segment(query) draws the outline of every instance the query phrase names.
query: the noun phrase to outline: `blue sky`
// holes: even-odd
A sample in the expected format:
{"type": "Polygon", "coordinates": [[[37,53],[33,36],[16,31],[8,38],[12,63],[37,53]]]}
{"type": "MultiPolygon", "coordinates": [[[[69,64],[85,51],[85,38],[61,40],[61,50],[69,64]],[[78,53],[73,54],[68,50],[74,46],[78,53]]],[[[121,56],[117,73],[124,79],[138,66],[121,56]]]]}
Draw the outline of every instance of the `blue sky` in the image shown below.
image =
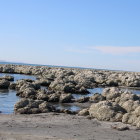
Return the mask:
{"type": "Polygon", "coordinates": [[[0,49],[1,51],[0,60],[19,62],[54,65],[74,66],[110,69],[140,71],[140,7],[140,0],[0,0],[0,49]]]}

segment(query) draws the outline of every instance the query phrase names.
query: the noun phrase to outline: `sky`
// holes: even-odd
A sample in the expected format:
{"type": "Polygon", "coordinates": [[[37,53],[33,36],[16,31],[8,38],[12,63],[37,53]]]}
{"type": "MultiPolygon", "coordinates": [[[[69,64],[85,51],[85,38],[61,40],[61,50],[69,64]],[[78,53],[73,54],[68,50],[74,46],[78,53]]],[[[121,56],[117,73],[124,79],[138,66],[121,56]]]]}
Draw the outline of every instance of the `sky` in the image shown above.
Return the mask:
{"type": "Polygon", "coordinates": [[[140,0],[0,0],[0,60],[16,62],[21,62],[35,64],[56,65],[61,66],[84,67],[102,69],[124,70],[133,71],[140,71],[140,0]]]}

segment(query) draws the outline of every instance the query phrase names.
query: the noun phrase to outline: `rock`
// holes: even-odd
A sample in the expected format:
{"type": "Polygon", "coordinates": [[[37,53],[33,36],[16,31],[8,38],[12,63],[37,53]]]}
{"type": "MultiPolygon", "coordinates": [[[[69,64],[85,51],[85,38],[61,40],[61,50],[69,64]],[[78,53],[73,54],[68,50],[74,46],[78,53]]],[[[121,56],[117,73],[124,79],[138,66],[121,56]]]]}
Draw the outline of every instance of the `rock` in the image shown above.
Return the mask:
{"type": "Polygon", "coordinates": [[[89,108],[89,112],[90,116],[94,118],[94,117],[101,121],[121,121],[121,117],[120,120],[116,119],[116,115],[119,113],[124,114],[124,112],[123,108],[121,108],[118,104],[107,101],[101,101],[101,102],[90,105],[92,106],[89,108]]]}
{"type": "Polygon", "coordinates": [[[18,90],[16,95],[21,97],[24,98],[36,99],[37,91],[33,88],[26,88],[23,90],[19,91],[18,90]]]}
{"type": "Polygon", "coordinates": [[[14,107],[15,109],[16,110],[20,108],[24,108],[25,107],[29,104],[29,100],[27,99],[21,99],[20,101],[16,103],[14,107]]]}
{"type": "Polygon", "coordinates": [[[139,105],[140,107],[140,105],[139,101],[128,100],[128,101],[121,103],[119,104],[129,113],[130,113],[135,110],[139,105]]]}
{"type": "Polygon", "coordinates": [[[55,110],[55,108],[47,103],[47,102],[40,100],[23,99],[22,99],[20,101],[15,104],[14,109],[15,112],[21,114],[31,114],[44,113],[51,112],[55,110]]]}
{"type": "Polygon", "coordinates": [[[115,129],[119,131],[125,131],[130,129],[127,125],[123,124],[119,124],[117,125],[111,126],[112,129],[115,129]]]}
{"type": "Polygon", "coordinates": [[[137,120],[137,116],[133,114],[127,113],[125,114],[124,114],[122,118],[122,122],[125,123],[133,125],[136,125],[135,122],[137,120]]]}
{"type": "Polygon", "coordinates": [[[61,94],[60,97],[59,102],[64,103],[70,103],[73,97],[72,94],[61,94]]]}
{"type": "Polygon", "coordinates": [[[59,102],[60,94],[54,93],[52,94],[51,94],[47,97],[49,97],[48,102],[59,102]]]}
{"type": "Polygon", "coordinates": [[[81,116],[85,116],[89,115],[89,110],[87,109],[81,109],[83,110],[79,111],[78,115],[81,116]]]}
{"type": "Polygon", "coordinates": [[[135,116],[140,116],[140,105],[134,110],[133,114],[137,115],[135,116]]]}
{"type": "Polygon", "coordinates": [[[96,93],[90,97],[89,100],[94,103],[99,103],[97,102],[104,101],[106,98],[105,97],[98,93],[96,93]]]}
{"type": "Polygon", "coordinates": [[[116,86],[114,87],[118,86],[118,81],[116,80],[110,79],[106,81],[107,86],[112,86],[110,87],[114,86],[116,86]]]}
{"type": "Polygon", "coordinates": [[[16,83],[10,83],[9,89],[15,90],[16,88],[16,83]]]}
{"type": "Polygon", "coordinates": [[[77,112],[66,109],[65,109],[56,110],[60,113],[71,114],[73,115],[77,114],[77,112]]]}
{"type": "Polygon", "coordinates": [[[10,82],[6,80],[0,80],[0,89],[8,89],[9,88],[10,82]]]}
{"type": "Polygon", "coordinates": [[[89,101],[89,97],[80,97],[80,98],[75,101],[79,103],[84,103],[89,101]]]}
{"type": "Polygon", "coordinates": [[[102,94],[107,100],[111,100],[115,99],[120,96],[121,96],[122,92],[122,91],[118,89],[120,88],[113,87],[111,88],[106,88],[104,89],[102,94]]]}
{"type": "Polygon", "coordinates": [[[121,94],[120,98],[120,102],[124,102],[130,100],[134,101],[139,100],[139,97],[135,94],[133,94],[133,93],[126,90],[125,92],[121,94]]]}
{"type": "Polygon", "coordinates": [[[0,77],[0,80],[3,80],[4,79],[8,81],[14,81],[14,77],[9,75],[5,75],[2,77],[0,77]]]}
{"type": "Polygon", "coordinates": [[[41,100],[48,101],[49,98],[47,92],[44,90],[40,90],[37,94],[36,96],[38,100],[41,100]]]}
{"type": "Polygon", "coordinates": [[[41,85],[41,86],[45,86],[48,87],[51,83],[53,81],[42,79],[38,79],[40,80],[36,80],[35,83],[37,83],[41,85]]]}

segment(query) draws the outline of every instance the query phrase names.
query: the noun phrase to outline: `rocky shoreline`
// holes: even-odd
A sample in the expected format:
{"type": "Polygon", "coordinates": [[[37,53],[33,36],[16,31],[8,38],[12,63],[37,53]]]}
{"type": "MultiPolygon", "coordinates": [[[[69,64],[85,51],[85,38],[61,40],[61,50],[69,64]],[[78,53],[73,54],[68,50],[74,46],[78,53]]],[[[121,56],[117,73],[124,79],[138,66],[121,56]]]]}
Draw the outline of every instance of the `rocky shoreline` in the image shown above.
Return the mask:
{"type": "Polygon", "coordinates": [[[128,91],[125,91],[119,88],[120,86],[127,87],[131,87],[140,88],[140,73],[136,72],[129,72],[113,71],[101,70],[85,69],[63,68],[59,68],[43,66],[36,66],[14,65],[0,65],[0,73],[12,73],[21,74],[34,75],[37,77],[36,80],[25,79],[23,80],[19,80],[13,83],[14,77],[10,76],[5,76],[0,78],[0,89],[7,89],[9,88],[17,91],[17,96],[21,97],[21,100],[15,104],[15,113],[24,114],[33,114],[53,112],[58,113],[77,114],[83,116],[87,116],[91,118],[95,118],[101,121],[121,122],[132,125],[136,126],[140,129],[140,96],[132,93],[128,91]],[[57,109],[51,104],[49,104],[54,102],[58,103],[90,103],[89,107],[79,111],[80,112],[71,111],[64,109],[57,109]],[[90,97],[82,97],[79,99],[75,99],[72,95],[72,93],[81,94],[85,95],[85,94],[89,93],[88,89],[95,88],[98,87],[105,87],[105,88],[102,94],[97,93],[90,97]],[[47,87],[47,89],[41,89],[41,85],[47,87]]]}

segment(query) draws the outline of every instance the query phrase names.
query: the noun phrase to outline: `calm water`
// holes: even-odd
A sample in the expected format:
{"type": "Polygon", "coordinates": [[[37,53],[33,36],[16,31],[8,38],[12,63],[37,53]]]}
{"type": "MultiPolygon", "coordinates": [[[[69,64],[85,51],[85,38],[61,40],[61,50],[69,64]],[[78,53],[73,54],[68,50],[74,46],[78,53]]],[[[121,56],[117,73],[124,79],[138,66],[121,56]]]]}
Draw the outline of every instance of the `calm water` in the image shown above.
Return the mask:
{"type": "MultiPolygon", "coordinates": [[[[1,90],[0,88],[0,111],[4,114],[9,114],[13,113],[14,109],[14,105],[19,99],[18,95],[17,97],[16,95],[16,91],[12,90],[1,90]]],[[[22,79],[30,79],[34,80],[37,79],[33,76],[18,74],[8,74],[0,73],[0,77],[4,76],[5,75],[9,75],[14,76],[14,81],[16,81],[22,79]]]]}
{"type": "MultiPolygon", "coordinates": [[[[9,114],[13,113],[14,109],[14,105],[19,99],[18,95],[17,97],[16,95],[16,91],[12,90],[0,90],[0,111],[4,114],[9,114]]],[[[57,103],[57,105],[55,102],[54,106],[59,109],[67,109],[73,111],[77,111],[81,109],[81,107],[77,106],[78,105],[68,104],[57,103]]],[[[78,99],[79,98],[84,96],[85,97],[91,96],[96,93],[100,93],[101,94],[104,88],[95,88],[93,89],[89,89],[89,91],[90,93],[85,95],[81,94],[73,94],[74,98],[78,99]]],[[[8,75],[14,76],[15,80],[16,81],[22,79],[30,79],[35,80],[36,78],[37,77],[33,76],[18,74],[6,74],[8,75]]],[[[136,94],[140,94],[140,90],[131,89],[125,88],[122,89],[131,91],[136,94]]],[[[1,73],[0,72],[0,77],[6,75],[2,73],[1,73]]],[[[45,88],[47,87],[42,87],[42,89],[45,88]]]]}
{"type": "Polygon", "coordinates": [[[0,73],[0,77],[4,76],[5,75],[10,75],[14,77],[14,81],[16,81],[22,79],[29,79],[36,80],[36,78],[37,77],[28,75],[20,74],[12,74],[4,73],[0,73]]]}

